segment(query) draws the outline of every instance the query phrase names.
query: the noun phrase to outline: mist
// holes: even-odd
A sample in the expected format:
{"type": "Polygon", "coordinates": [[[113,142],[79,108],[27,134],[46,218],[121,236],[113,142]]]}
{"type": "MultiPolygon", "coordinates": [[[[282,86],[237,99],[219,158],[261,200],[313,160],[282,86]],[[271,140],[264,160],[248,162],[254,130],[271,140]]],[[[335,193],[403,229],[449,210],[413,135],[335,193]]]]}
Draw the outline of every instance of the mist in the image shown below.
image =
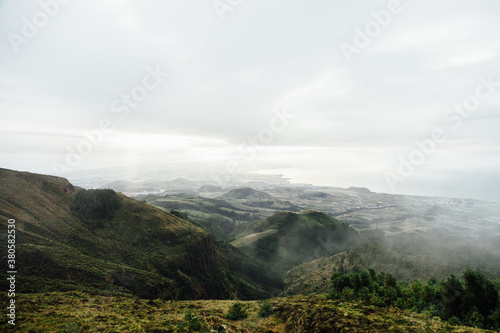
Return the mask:
{"type": "Polygon", "coordinates": [[[198,1],[188,4],[169,4],[158,1],[137,4],[130,1],[92,2],[2,2],[0,14],[1,53],[0,152],[4,168],[54,174],[78,180],[80,171],[118,167],[140,168],[167,163],[193,170],[193,165],[210,165],[210,172],[282,174],[293,182],[345,187],[362,186],[381,192],[498,200],[498,136],[500,96],[498,92],[498,49],[496,39],[498,2],[486,0],[474,5],[447,1],[436,4],[428,1],[387,3],[369,1],[353,4],[302,3],[293,1],[242,3],[229,7],[198,1]]]}

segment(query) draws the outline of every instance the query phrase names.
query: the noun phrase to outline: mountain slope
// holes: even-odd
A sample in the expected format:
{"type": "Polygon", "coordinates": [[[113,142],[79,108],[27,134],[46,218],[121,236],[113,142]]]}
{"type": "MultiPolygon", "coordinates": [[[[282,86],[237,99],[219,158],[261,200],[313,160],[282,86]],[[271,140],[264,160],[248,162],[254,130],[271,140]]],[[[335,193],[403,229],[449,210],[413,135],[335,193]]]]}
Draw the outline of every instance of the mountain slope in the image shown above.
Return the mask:
{"type": "MultiPolygon", "coordinates": [[[[18,261],[24,273],[18,277],[22,288],[33,291],[50,290],[91,289],[103,292],[112,291],[131,292],[145,298],[226,298],[230,297],[251,298],[266,297],[272,288],[255,283],[242,274],[230,272],[227,262],[233,260],[224,254],[215,239],[201,227],[151,206],[108,190],[109,196],[121,203],[106,219],[75,212],[77,194],[87,190],[76,190],[67,180],[62,178],[0,169],[0,224],[5,231],[8,218],[16,219],[16,245],[18,261]]],[[[91,199],[100,191],[92,190],[87,197],[91,199]]],[[[2,264],[6,263],[6,254],[2,253],[2,264]]],[[[92,204],[95,200],[82,203],[86,207],[92,204]]]]}
{"type": "Polygon", "coordinates": [[[215,198],[207,198],[188,194],[166,195],[142,195],[135,197],[139,200],[144,200],[148,203],[154,206],[159,207],[167,211],[175,210],[187,214],[188,219],[200,224],[220,241],[227,241],[232,239],[243,231],[244,231],[248,223],[265,218],[279,211],[285,210],[290,211],[301,211],[300,207],[293,205],[286,201],[281,200],[266,193],[249,188],[241,188],[232,190],[215,198]]]}
{"type": "Polygon", "coordinates": [[[453,274],[457,276],[468,268],[484,272],[489,278],[498,278],[500,274],[500,254],[497,249],[480,246],[471,242],[467,243],[457,242],[451,238],[430,240],[418,235],[411,235],[401,234],[391,240],[379,239],[380,244],[372,240],[357,245],[345,252],[332,256],[311,261],[297,266],[288,271],[285,280],[285,295],[320,293],[329,291],[331,287],[330,278],[335,270],[357,271],[370,268],[392,274],[399,280],[411,281],[417,278],[425,282],[431,278],[444,279],[453,274]]]}
{"type": "Polygon", "coordinates": [[[229,199],[235,199],[256,200],[271,200],[275,199],[274,197],[264,192],[255,190],[251,188],[237,188],[239,189],[234,189],[218,197],[220,199],[226,200],[229,199]]]}
{"type": "Polygon", "coordinates": [[[215,236],[219,240],[227,240],[243,230],[246,222],[256,220],[262,217],[261,212],[256,209],[243,206],[238,208],[230,204],[223,200],[201,197],[188,194],[179,194],[175,195],[163,195],[165,196],[153,195],[140,196],[137,198],[143,200],[152,205],[168,211],[175,210],[187,214],[188,219],[198,223],[215,236]]]}
{"type": "Polygon", "coordinates": [[[250,188],[237,188],[239,189],[234,189],[224,194],[217,197],[217,199],[223,200],[234,205],[238,206],[238,204],[243,205],[247,207],[254,207],[264,209],[276,210],[299,211],[301,210],[301,208],[290,203],[290,202],[281,200],[267,193],[250,188]]]}
{"type": "Polygon", "coordinates": [[[252,223],[236,240],[230,244],[265,261],[283,273],[294,266],[313,259],[328,256],[345,250],[350,246],[359,242],[360,237],[357,232],[346,224],[323,213],[310,210],[299,213],[287,212],[279,212],[263,220],[252,223]]]}

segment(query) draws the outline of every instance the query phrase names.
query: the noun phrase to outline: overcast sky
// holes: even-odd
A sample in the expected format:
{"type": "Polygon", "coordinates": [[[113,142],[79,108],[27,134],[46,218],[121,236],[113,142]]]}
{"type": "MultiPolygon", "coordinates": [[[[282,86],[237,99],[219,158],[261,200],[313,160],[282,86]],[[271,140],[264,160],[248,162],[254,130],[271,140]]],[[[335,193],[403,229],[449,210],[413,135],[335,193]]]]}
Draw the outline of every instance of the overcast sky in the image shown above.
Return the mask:
{"type": "Polygon", "coordinates": [[[60,175],[71,178],[71,173],[95,167],[162,162],[198,165],[214,163],[222,166],[220,172],[258,171],[266,173],[282,173],[296,182],[338,186],[365,186],[380,192],[458,196],[500,201],[500,4],[497,0],[459,1],[421,1],[229,0],[140,1],[122,0],[0,0],[0,167],[60,175]],[[93,131],[92,141],[84,136],[84,131],[93,131]]]}

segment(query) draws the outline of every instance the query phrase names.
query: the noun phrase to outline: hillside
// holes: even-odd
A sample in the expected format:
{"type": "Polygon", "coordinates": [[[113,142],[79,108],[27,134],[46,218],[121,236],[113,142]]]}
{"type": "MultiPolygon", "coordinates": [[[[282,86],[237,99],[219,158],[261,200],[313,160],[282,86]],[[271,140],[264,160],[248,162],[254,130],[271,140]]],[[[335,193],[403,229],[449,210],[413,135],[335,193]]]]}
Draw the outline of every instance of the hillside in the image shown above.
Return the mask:
{"type": "Polygon", "coordinates": [[[343,251],[360,241],[360,235],[346,224],[323,213],[310,210],[299,213],[287,212],[279,212],[263,220],[255,222],[249,225],[246,231],[241,234],[231,244],[254,256],[267,262],[284,273],[294,266],[310,260],[327,256],[343,251]]]}
{"type": "MultiPolygon", "coordinates": [[[[240,267],[246,272],[251,272],[264,283],[259,284],[248,279],[244,273],[229,268],[229,264],[244,255],[235,250],[231,251],[223,250],[212,236],[199,226],[139,201],[134,200],[110,190],[77,190],[67,180],[62,178],[0,169],[0,227],[6,230],[7,219],[12,218],[16,220],[17,255],[22,266],[23,275],[19,275],[20,289],[29,292],[53,290],[83,290],[102,293],[132,293],[144,298],[254,298],[265,297],[281,283],[265,275],[263,267],[248,266],[240,267]],[[100,202],[102,194],[117,205],[111,210],[100,202]]],[[[6,262],[6,253],[2,253],[2,264],[6,262]]]]}
{"type": "Polygon", "coordinates": [[[290,211],[300,211],[301,208],[288,202],[281,200],[263,192],[248,188],[242,188],[240,189],[235,189],[214,198],[208,198],[185,193],[181,194],[167,195],[140,195],[136,197],[139,200],[143,200],[152,205],[168,211],[175,210],[187,215],[188,219],[198,223],[215,236],[218,241],[229,241],[246,229],[247,225],[251,222],[265,218],[279,211],[285,210],[290,211]]]}
{"type": "Polygon", "coordinates": [[[260,210],[239,204],[234,205],[219,199],[206,198],[187,194],[179,194],[175,195],[154,195],[138,196],[137,198],[168,212],[175,210],[187,215],[188,219],[198,223],[215,236],[219,240],[227,240],[235,236],[245,228],[247,222],[256,220],[263,217],[262,213],[260,210]]]}
{"type": "Polygon", "coordinates": [[[259,208],[279,210],[296,211],[300,211],[301,208],[286,201],[281,200],[267,193],[250,188],[237,188],[217,197],[217,199],[224,200],[230,203],[233,202],[237,202],[246,206],[251,207],[255,207],[259,208]]]}
{"type": "MultiPolygon", "coordinates": [[[[241,333],[260,332],[275,333],[296,332],[329,332],[333,333],[348,332],[446,332],[477,333],[489,331],[468,327],[451,325],[430,314],[423,313],[419,314],[408,311],[391,308],[380,308],[357,303],[326,299],[321,296],[302,296],[270,299],[274,313],[264,318],[257,316],[261,301],[247,301],[241,302],[248,315],[244,320],[231,320],[224,317],[230,307],[236,301],[226,300],[167,301],[155,300],[150,301],[123,297],[108,297],[77,292],[61,293],[25,294],[20,296],[19,318],[17,331],[26,332],[160,332],[202,332],[241,333]]],[[[13,332],[10,327],[0,324],[0,331],[13,332]]],[[[6,305],[0,301],[0,307],[6,305]]]]}
{"type": "Polygon", "coordinates": [[[393,238],[379,239],[380,244],[374,241],[368,241],[360,244],[343,253],[332,256],[311,261],[295,267],[288,271],[285,280],[285,295],[320,293],[327,292],[331,286],[330,278],[333,272],[341,268],[350,271],[370,268],[392,274],[398,279],[410,282],[415,279],[426,281],[432,278],[442,279],[452,274],[459,275],[466,269],[470,268],[484,272],[489,278],[498,278],[500,274],[500,253],[489,246],[482,247],[471,242],[467,243],[448,238],[444,239],[427,239],[419,235],[407,235],[403,234],[393,238]]]}
{"type": "Polygon", "coordinates": [[[264,192],[255,190],[251,188],[237,188],[239,189],[234,189],[218,197],[220,199],[225,199],[223,200],[231,199],[242,200],[240,199],[249,200],[271,200],[275,199],[274,197],[264,192]]]}

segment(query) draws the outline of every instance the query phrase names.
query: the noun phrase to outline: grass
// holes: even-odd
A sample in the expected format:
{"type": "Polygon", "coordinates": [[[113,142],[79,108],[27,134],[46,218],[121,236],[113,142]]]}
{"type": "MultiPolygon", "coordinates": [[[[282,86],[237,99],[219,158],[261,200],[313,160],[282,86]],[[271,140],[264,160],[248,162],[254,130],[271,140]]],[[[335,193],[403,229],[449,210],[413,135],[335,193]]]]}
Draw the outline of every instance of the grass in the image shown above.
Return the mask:
{"type": "MultiPolygon", "coordinates": [[[[22,294],[17,297],[17,332],[184,332],[188,318],[198,318],[203,332],[215,331],[224,332],[412,332],[487,332],[482,330],[446,324],[437,319],[425,315],[391,309],[380,309],[375,307],[329,300],[322,296],[300,296],[277,298],[269,300],[275,313],[262,319],[258,314],[262,301],[207,300],[177,301],[146,300],[129,297],[109,297],[92,295],[81,292],[52,292],[54,293],[22,294]],[[249,316],[245,319],[236,321],[224,318],[230,308],[239,301],[249,316]]],[[[0,326],[1,332],[15,332],[3,322],[0,326]]],[[[1,307],[7,304],[2,300],[1,307]]]]}
{"type": "MultiPolygon", "coordinates": [[[[71,208],[80,193],[94,194],[83,207],[87,207],[89,202],[101,202],[95,198],[96,191],[77,192],[67,179],[0,169],[0,227],[7,231],[7,219],[16,218],[17,255],[23,262],[23,274],[19,282],[19,288],[24,291],[35,292],[97,289],[103,290],[109,287],[120,289],[126,288],[130,292],[145,298],[188,299],[230,298],[237,294],[239,298],[250,299],[266,297],[272,289],[245,277],[245,266],[240,272],[227,268],[226,261],[236,261],[221,252],[221,247],[211,235],[199,225],[182,219],[144,203],[110,191],[105,192],[122,202],[121,207],[105,218],[74,213],[71,208]]],[[[6,262],[7,251],[0,253],[1,262],[6,262]]],[[[4,290],[8,281],[0,279],[0,287],[4,290]]]]}

